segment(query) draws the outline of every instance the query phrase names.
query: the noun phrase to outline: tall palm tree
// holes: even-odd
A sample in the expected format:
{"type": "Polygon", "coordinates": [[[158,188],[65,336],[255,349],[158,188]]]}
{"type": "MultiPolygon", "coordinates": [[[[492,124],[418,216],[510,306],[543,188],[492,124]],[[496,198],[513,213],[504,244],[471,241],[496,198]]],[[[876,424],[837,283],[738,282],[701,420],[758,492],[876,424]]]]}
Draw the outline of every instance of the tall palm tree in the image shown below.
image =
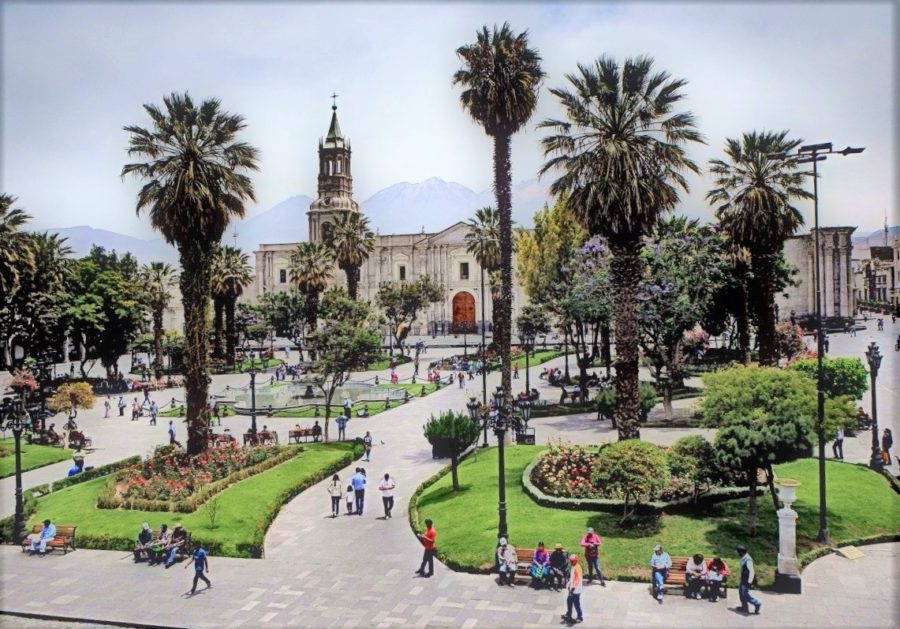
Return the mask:
{"type": "Polygon", "coordinates": [[[5,303],[10,296],[17,290],[20,279],[20,270],[34,269],[34,259],[28,244],[27,234],[22,229],[31,218],[23,209],[12,207],[16,200],[14,196],[5,193],[0,195],[0,240],[3,244],[0,248],[0,303],[5,303]]]}
{"type": "Polygon", "coordinates": [[[212,293],[221,297],[225,318],[226,361],[229,366],[234,366],[236,340],[235,309],[238,298],[243,294],[243,290],[253,282],[253,270],[249,262],[249,255],[243,252],[238,248],[221,244],[217,251],[214,263],[215,270],[212,285],[212,293]]]}
{"type": "Polygon", "coordinates": [[[541,69],[541,58],[537,50],[529,47],[527,31],[515,35],[507,22],[499,28],[495,25],[491,32],[486,25],[477,34],[475,43],[459,47],[456,52],[464,66],[454,74],[453,83],[463,87],[460,97],[461,105],[493,140],[494,191],[498,215],[499,243],[499,266],[501,277],[501,294],[494,304],[494,338],[501,360],[501,386],[507,398],[504,408],[511,408],[511,366],[510,359],[512,295],[512,250],[513,246],[511,200],[511,173],[510,144],[512,135],[526,124],[535,110],[540,86],[545,73],[541,69]]]}
{"type": "Polygon", "coordinates": [[[154,339],[154,372],[157,379],[161,378],[163,373],[163,315],[171,299],[170,290],[177,277],[174,269],[166,262],[152,262],[148,265],[144,265],[141,270],[141,277],[146,299],[151,311],[154,339]]]}
{"type": "Polygon", "coordinates": [[[684,96],[682,89],[687,81],[671,78],[667,72],[654,70],[651,57],[627,58],[622,67],[611,57],[602,56],[590,65],[578,64],[578,73],[566,75],[571,89],[551,89],[564,108],[568,120],[547,120],[538,125],[553,132],[541,141],[548,160],[539,172],[560,171],[560,177],[550,186],[553,193],[566,199],[566,205],[591,234],[606,237],[613,255],[610,271],[614,294],[614,332],[617,354],[615,383],[617,395],[616,420],[620,439],[639,438],[638,349],[637,293],[644,269],[640,255],[643,237],[651,233],[661,216],[676,207],[680,191],[689,189],[683,171],[700,172],[697,166],[685,155],[685,143],[702,141],[690,112],[675,112],[675,107],[684,96]]]}
{"type": "Polygon", "coordinates": [[[744,133],[740,139],[726,139],[725,150],[727,160],[717,159],[710,160],[710,172],[714,175],[715,187],[707,193],[706,198],[716,205],[716,215],[723,229],[736,244],[746,247],[750,251],[751,267],[760,289],[760,298],[755,300],[757,319],[760,365],[772,366],[778,362],[775,347],[775,288],[778,259],[785,240],[794,234],[803,224],[802,214],[791,204],[796,199],[810,199],[813,195],[801,187],[803,179],[808,173],[801,171],[796,161],[769,159],[769,154],[791,151],[803,142],[799,139],[788,139],[789,130],[779,132],[755,131],[744,133]]]}
{"type": "Polygon", "coordinates": [[[345,272],[347,279],[347,291],[350,298],[356,301],[358,293],[359,274],[360,268],[374,250],[375,244],[375,235],[369,227],[369,219],[357,212],[348,211],[337,215],[329,230],[325,233],[325,244],[331,250],[338,267],[345,272]]]}
{"type": "Polygon", "coordinates": [[[725,231],[724,253],[731,268],[732,279],[735,285],[737,302],[735,306],[738,343],[742,364],[749,365],[751,356],[750,341],[750,307],[749,286],[752,275],[750,268],[750,253],[746,248],[735,243],[725,231]]]}
{"type": "MultiPolygon", "coordinates": [[[[482,277],[482,291],[484,291],[484,277],[486,273],[490,279],[492,273],[500,270],[500,237],[499,214],[494,207],[484,207],[476,210],[473,218],[468,221],[469,231],[465,237],[468,253],[473,254],[481,269],[482,277]]],[[[494,320],[498,307],[494,297],[499,297],[500,291],[492,291],[492,318],[494,320]]],[[[483,321],[486,315],[482,312],[483,321]]]]}
{"type": "Polygon", "coordinates": [[[208,423],[205,415],[208,401],[207,366],[207,317],[210,292],[212,257],[231,219],[244,217],[246,200],[255,200],[252,184],[246,172],[257,170],[258,150],[250,145],[235,138],[246,126],[242,116],[222,111],[219,99],[206,99],[197,107],[188,94],[173,93],[164,98],[163,110],[153,104],[143,105],[153,124],[148,130],[134,124],[123,128],[130,134],[128,156],[147,160],[124,165],[121,176],[133,175],[145,181],[138,195],[136,208],[138,213],[148,211],[151,225],[162,233],[167,242],[178,247],[181,267],[180,284],[185,316],[185,382],[187,406],[188,453],[195,454],[206,449],[208,423]]]}
{"type": "Polygon", "coordinates": [[[310,331],[315,331],[318,313],[319,295],[326,287],[333,276],[334,257],[330,249],[322,243],[314,242],[306,242],[298,245],[296,250],[291,254],[289,264],[289,275],[290,279],[304,296],[306,301],[306,310],[307,326],[310,331]]]}

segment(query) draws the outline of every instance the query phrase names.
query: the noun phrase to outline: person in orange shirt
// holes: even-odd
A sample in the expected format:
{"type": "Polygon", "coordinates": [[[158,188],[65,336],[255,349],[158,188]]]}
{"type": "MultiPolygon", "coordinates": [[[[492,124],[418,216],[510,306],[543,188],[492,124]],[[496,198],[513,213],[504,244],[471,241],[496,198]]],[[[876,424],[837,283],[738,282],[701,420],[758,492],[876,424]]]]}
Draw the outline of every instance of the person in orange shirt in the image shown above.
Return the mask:
{"type": "Polygon", "coordinates": [[[435,543],[437,533],[433,526],[433,521],[430,519],[425,519],[426,530],[423,534],[419,536],[424,546],[424,550],[422,562],[420,567],[416,572],[417,575],[428,578],[432,576],[434,572],[434,565],[435,543]],[[425,573],[426,563],[428,567],[428,574],[425,573]]]}
{"type": "Polygon", "coordinates": [[[562,615],[562,619],[568,624],[580,623],[584,620],[580,603],[580,597],[583,587],[583,574],[576,554],[570,554],[569,559],[571,567],[567,584],[567,612],[562,615]],[[573,606],[577,614],[575,618],[572,617],[573,606]]]}

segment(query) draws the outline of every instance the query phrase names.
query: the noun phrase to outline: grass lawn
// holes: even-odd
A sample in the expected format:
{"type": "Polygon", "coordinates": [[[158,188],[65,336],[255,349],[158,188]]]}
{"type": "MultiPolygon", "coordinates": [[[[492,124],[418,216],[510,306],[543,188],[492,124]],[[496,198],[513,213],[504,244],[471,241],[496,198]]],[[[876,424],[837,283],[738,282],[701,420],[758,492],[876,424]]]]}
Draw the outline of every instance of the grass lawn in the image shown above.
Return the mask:
{"type": "MultiPolygon", "coordinates": [[[[252,361],[258,370],[278,367],[284,363],[283,359],[273,358],[265,360],[257,358],[252,361]]],[[[247,359],[236,363],[234,370],[228,370],[222,373],[245,373],[249,372],[251,365],[251,361],[247,359]]]]}
{"type": "MultiPolygon", "coordinates": [[[[532,367],[548,361],[554,358],[565,355],[563,352],[555,350],[541,350],[532,353],[529,358],[529,365],[532,367]]],[[[518,365],[519,369],[524,369],[526,364],[525,357],[523,356],[512,361],[512,365],[518,365]]]]}
{"type": "Polygon", "coordinates": [[[387,356],[380,359],[369,364],[364,371],[378,371],[389,370],[392,359],[398,365],[412,362],[413,359],[408,356],[398,354],[393,357],[387,356]]]}
{"type": "Polygon", "coordinates": [[[248,551],[238,546],[253,543],[253,535],[260,519],[283,492],[310,480],[322,478],[324,472],[353,451],[349,443],[309,444],[300,455],[270,469],[232,485],[218,494],[218,510],[215,528],[210,528],[210,500],[193,513],[183,514],[150,511],[97,509],[96,502],[109,477],[102,477],[52,493],[38,500],[36,512],[28,522],[28,527],[48,517],[59,524],[78,525],[77,536],[91,539],[83,546],[113,548],[124,546],[117,541],[125,539],[124,549],[131,548],[143,522],[148,522],[154,529],[164,522],[171,528],[175,522],[181,522],[194,539],[216,543],[215,554],[227,556],[249,556],[248,551]]]}
{"type": "MultiPolygon", "coordinates": [[[[533,549],[540,540],[549,545],[561,542],[567,550],[580,553],[579,541],[589,525],[602,537],[601,564],[605,573],[614,578],[649,580],[648,564],[653,545],[660,542],[673,557],[701,553],[708,557],[719,555],[733,568],[739,565],[735,545],[744,542],[755,560],[761,585],[772,583],[777,553],[777,522],[770,496],[759,495],[759,528],[757,537],[749,540],[745,534],[746,498],[709,506],[702,515],[669,515],[640,517],[630,528],[620,527],[618,514],[559,510],[538,506],[522,490],[521,473],[543,446],[517,446],[506,449],[506,484],[509,534],[512,545],[533,549]]],[[[466,459],[460,467],[461,492],[452,493],[449,474],[424,491],[419,501],[419,519],[432,518],[440,535],[439,552],[452,566],[466,570],[483,570],[493,566],[497,517],[497,448],[490,448],[466,459]]],[[[828,461],[828,525],[833,542],[870,536],[900,533],[900,498],[890,487],[886,479],[862,467],[828,461]]],[[[801,481],[794,509],[798,512],[798,552],[803,553],[816,547],[818,501],[816,459],[805,459],[776,467],[776,474],[801,481]]]]}
{"type": "MultiPolygon", "coordinates": [[[[26,444],[24,437],[21,441],[21,463],[23,472],[61,461],[71,459],[72,453],[68,450],[57,447],[26,444]]],[[[0,478],[8,477],[15,474],[15,447],[13,438],[0,439],[0,478]]]]}

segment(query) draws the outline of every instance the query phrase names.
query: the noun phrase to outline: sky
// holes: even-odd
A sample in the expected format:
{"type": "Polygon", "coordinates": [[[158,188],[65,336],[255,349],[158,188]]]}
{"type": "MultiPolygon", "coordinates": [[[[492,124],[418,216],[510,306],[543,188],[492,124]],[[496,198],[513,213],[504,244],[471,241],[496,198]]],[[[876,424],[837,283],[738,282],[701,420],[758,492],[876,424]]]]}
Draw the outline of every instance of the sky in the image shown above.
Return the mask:
{"type": "MultiPolygon", "coordinates": [[[[17,196],[38,229],[86,225],[141,237],[155,237],[145,216],[137,217],[134,208],[139,182],[118,176],[127,158],[125,124],[150,125],[141,104],[160,103],[167,92],[188,90],[197,99],[218,96],[226,110],[244,115],[248,126],[242,138],[261,149],[260,171],[252,176],[258,202],[247,207],[250,217],[295,194],[315,195],[318,139],[328,130],[332,92],[336,92],[342,130],[352,141],[355,197],[361,201],[391,184],[439,177],[481,191],[492,186],[491,141],[462,109],[451,76],[461,66],[454,50],[473,41],[480,26],[509,21],[515,31],[528,30],[531,44],[540,50],[547,75],[532,122],[512,140],[513,182],[533,179],[543,161],[537,122],[562,115],[548,88],[566,86],[565,75],[601,56],[652,55],[658,67],[688,81],[683,108],[692,111],[708,144],[690,148],[690,154],[700,165],[721,154],[725,139],[753,129],[787,130],[806,141],[867,147],[861,155],[831,158],[820,166],[820,220],[823,225],[859,225],[860,231],[898,222],[896,160],[895,9],[891,3],[563,3],[278,3],[202,2],[132,3],[14,2],[2,1],[2,117],[0,190],[17,196]]],[[[713,216],[703,197],[712,185],[707,175],[692,176],[680,211],[707,220],[713,216]]],[[[800,207],[810,223],[812,209],[800,207]]]]}

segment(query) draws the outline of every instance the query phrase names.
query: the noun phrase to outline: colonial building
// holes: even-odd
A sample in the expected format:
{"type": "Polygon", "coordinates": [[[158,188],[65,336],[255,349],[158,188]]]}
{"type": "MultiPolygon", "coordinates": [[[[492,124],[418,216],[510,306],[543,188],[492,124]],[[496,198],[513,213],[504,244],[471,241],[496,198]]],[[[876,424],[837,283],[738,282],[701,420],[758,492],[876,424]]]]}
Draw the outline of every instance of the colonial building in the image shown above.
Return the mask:
{"type": "MultiPolygon", "coordinates": [[[[824,227],[819,229],[819,254],[822,273],[822,315],[826,317],[839,316],[854,316],[856,309],[856,299],[853,288],[854,283],[851,264],[852,252],[851,236],[856,227],[824,227]]],[[[815,314],[816,287],[815,276],[815,231],[793,237],[785,241],[784,250],[786,261],[797,269],[797,286],[788,287],[783,294],[778,295],[776,302],[781,319],[787,319],[791,311],[798,317],[815,314]]]]}
{"type": "MultiPolygon", "coordinates": [[[[435,233],[410,233],[377,235],[375,249],[360,270],[359,297],[365,300],[374,300],[380,283],[388,281],[413,281],[427,275],[445,287],[445,300],[426,309],[412,327],[411,334],[421,334],[449,332],[454,326],[479,327],[483,320],[491,330],[490,294],[483,296],[487,314],[482,313],[481,269],[474,256],[466,251],[465,237],[469,230],[465,223],[459,222],[435,233]]],[[[351,149],[350,141],[343,136],[336,113],[337,106],[332,106],[333,113],[326,137],[318,142],[319,165],[317,195],[307,213],[310,241],[320,242],[339,212],[361,212],[359,204],[353,199],[351,149]]],[[[258,298],[267,293],[291,290],[289,260],[298,243],[260,244],[255,254],[255,279],[253,297],[258,298]]],[[[516,282],[513,293],[513,317],[525,302],[527,297],[516,282]]],[[[346,277],[342,271],[335,269],[334,283],[346,286],[346,277]]],[[[411,225],[417,222],[415,216],[409,216],[411,225]]],[[[485,278],[485,290],[490,290],[485,278]]]]}

